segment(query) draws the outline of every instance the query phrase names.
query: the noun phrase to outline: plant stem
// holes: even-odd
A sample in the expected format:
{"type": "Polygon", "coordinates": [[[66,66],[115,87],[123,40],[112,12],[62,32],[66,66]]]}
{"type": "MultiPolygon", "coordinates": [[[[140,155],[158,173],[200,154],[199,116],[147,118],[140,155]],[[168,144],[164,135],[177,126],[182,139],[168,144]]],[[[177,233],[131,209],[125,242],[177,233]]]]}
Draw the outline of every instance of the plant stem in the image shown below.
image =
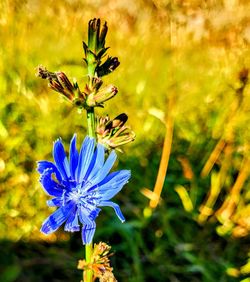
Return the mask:
{"type": "MultiPolygon", "coordinates": [[[[93,249],[92,242],[90,244],[86,244],[85,247],[85,257],[86,263],[90,263],[91,262],[91,258],[93,249]]],[[[93,278],[93,274],[92,270],[86,270],[85,272],[84,270],[83,277],[83,281],[86,282],[92,282],[93,278]]]]}
{"type": "Polygon", "coordinates": [[[94,107],[92,107],[87,110],[87,121],[88,135],[91,137],[96,138],[95,127],[95,118],[94,107]]]}
{"type": "MultiPolygon", "coordinates": [[[[96,139],[95,126],[95,117],[94,108],[92,107],[88,109],[87,110],[87,121],[88,135],[96,139]]],[[[85,247],[85,259],[87,264],[91,262],[91,258],[93,249],[92,242],[90,244],[86,244],[85,247]]],[[[85,270],[83,274],[83,281],[86,282],[92,282],[93,280],[93,271],[89,269],[87,270],[85,270]]]]}
{"type": "MultiPolygon", "coordinates": [[[[86,109],[87,115],[87,128],[89,137],[95,138],[96,141],[96,135],[95,116],[94,107],[90,107],[86,109]]],[[[88,74],[89,78],[88,85],[89,89],[92,89],[92,80],[94,76],[95,72],[95,66],[94,62],[89,61],[91,62],[86,63],[88,64],[88,74]]],[[[93,244],[92,242],[90,243],[85,245],[85,259],[87,264],[91,263],[91,259],[93,250],[93,244]]],[[[88,269],[83,272],[83,281],[86,282],[93,282],[93,271],[90,269],[88,269]]]]}

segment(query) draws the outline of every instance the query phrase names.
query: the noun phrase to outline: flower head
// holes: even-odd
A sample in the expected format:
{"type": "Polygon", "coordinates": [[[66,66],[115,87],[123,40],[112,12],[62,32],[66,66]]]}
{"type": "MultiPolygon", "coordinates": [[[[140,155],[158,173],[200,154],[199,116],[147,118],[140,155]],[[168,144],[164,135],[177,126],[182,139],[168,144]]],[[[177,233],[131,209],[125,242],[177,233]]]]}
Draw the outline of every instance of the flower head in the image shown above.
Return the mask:
{"type": "Polygon", "coordinates": [[[82,238],[83,244],[87,244],[92,241],[96,227],[95,220],[101,210],[100,207],[107,206],[112,207],[119,219],[123,222],[125,221],[124,217],[118,205],[109,200],[119,192],[128,181],[131,175],[130,170],[122,170],[109,173],[116,159],[116,154],[113,150],[105,161],[105,149],[103,145],[99,144],[95,145],[95,139],[86,136],[79,153],[76,148],[76,135],[74,135],[71,141],[70,146],[69,158],[67,158],[63,145],[60,139],[54,142],[53,155],[55,162],[43,161],[38,161],[38,171],[40,174],[40,181],[46,193],[54,198],[47,201],[48,206],[58,207],[58,209],[47,218],[42,225],[41,230],[44,234],[49,234],[55,232],[61,225],[65,223],[64,230],[71,232],[80,231],[80,222],[82,225],[82,238]]]}

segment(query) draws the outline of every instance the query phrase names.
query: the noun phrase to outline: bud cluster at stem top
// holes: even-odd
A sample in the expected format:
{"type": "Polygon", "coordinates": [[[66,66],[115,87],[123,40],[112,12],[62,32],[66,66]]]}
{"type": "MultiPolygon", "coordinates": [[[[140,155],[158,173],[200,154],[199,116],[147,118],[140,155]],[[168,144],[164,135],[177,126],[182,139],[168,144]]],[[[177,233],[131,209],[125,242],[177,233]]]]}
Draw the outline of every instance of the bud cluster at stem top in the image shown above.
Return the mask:
{"type": "Polygon", "coordinates": [[[101,28],[101,23],[100,19],[93,19],[89,21],[88,30],[88,45],[83,41],[83,47],[85,54],[84,62],[86,62],[88,69],[88,74],[93,77],[94,76],[101,77],[108,74],[116,69],[120,64],[117,57],[113,57],[109,56],[105,59],[106,51],[110,48],[105,46],[105,42],[108,29],[106,21],[101,28]]]}
{"type": "Polygon", "coordinates": [[[82,92],[77,83],[78,82],[71,83],[66,74],[60,71],[54,73],[41,66],[38,67],[37,75],[43,79],[49,80],[49,87],[60,93],[71,102],[78,107],[87,109],[95,107],[103,107],[104,102],[112,98],[117,94],[118,90],[114,85],[110,85],[102,86],[103,82],[101,77],[108,74],[117,68],[120,63],[119,62],[117,57],[106,56],[107,47],[105,47],[105,41],[108,29],[106,21],[101,28],[101,23],[100,19],[93,19],[89,21],[88,30],[88,45],[83,41],[83,46],[85,54],[85,58],[84,59],[87,65],[88,75],[88,82],[82,92]]]}
{"type": "MultiPolygon", "coordinates": [[[[108,29],[106,21],[102,26],[100,19],[93,19],[89,21],[88,28],[88,43],[83,42],[83,46],[85,55],[84,59],[87,65],[88,77],[88,81],[82,91],[76,82],[71,82],[65,73],[61,71],[55,72],[48,71],[45,67],[41,66],[37,67],[37,76],[38,76],[49,81],[49,87],[58,92],[74,105],[80,108],[85,108],[89,112],[94,113],[93,108],[96,107],[103,107],[104,102],[112,98],[117,94],[118,90],[114,85],[103,85],[102,77],[108,74],[117,68],[119,64],[120,64],[117,57],[106,56],[106,53],[109,48],[105,46],[106,37],[108,29]]],[[[101,117],[97,120],[94,118],[93,130],[98,142],[103,144],[108,149],[116,149],[120,146],[128,143],[134,140],[135,136],[134,132],[127,126],[125,124],[128,118],[126,114],[121,114],[112,120],[107,116],[101,117]]]]}

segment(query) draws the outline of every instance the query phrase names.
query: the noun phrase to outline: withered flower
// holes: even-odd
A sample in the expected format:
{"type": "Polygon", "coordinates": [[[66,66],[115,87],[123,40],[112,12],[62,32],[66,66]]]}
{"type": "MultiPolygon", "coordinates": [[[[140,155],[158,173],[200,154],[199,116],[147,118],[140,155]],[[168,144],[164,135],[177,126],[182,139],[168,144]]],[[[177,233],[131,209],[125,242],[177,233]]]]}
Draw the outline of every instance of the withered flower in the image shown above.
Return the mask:
{"type": "Polygon", "coordinates": [[[69,101],[78,106],[84,106],[86,98],[86,95],[82,92],[80,90],[77,83],[72,84],[64,72],[59,71],[57,72],[49,72],[45,67],[41,66],[40,65],[37,69],[37,76],[42,78],[43,79],[47,79],[49,82],[49,87],[55,91],[60,93],[61,94],[69,100],[69,101]]]}
{"type": "Polygon", "coordinates": [[[105,243],[103,242],[99,242],[98,244],[94,244],[94,246],[92,256],[89,263],[88,263],[84,260],[79,260],[78,265],[78,269],[81,269],[85,271],[88,270],[92,270],[95,278],[99,278],[101,282],[115,282],[117,281],[114,276],[112,270],[113,272],[113,268],[110,266],[110,262],[109,257],[113,255],[114,254],[110,252],[111,247],[105,243]]]}
{"type": "Polygon", "coordinates": [[[116,149],[120,146],[128,143],[134,141],[135,137],[135,133],[127,126],[125,124],[128,118],[128,116],[124,113],[122,113],[112,120],[110,119],[108,115],[105,117],[100,117],[98,121],[97,122],[97,128],[96,130],[98,142],[104,145],[106,148],[111,149],[116,149]]]}

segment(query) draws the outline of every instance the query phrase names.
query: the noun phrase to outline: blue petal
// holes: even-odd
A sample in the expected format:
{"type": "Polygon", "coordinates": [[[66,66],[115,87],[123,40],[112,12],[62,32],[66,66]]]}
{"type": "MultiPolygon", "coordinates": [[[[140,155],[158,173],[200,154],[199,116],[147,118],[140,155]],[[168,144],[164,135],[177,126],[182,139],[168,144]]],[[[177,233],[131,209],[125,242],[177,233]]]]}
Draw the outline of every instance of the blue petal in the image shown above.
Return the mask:
{"type": "Polygon", "coordinates": [[[64,148],[60,139],[58,139],[55,143],[54,141],[53,155],[56,165],[64,180],[68,180],[70,176],[70,171],[68,159],[67,159],[64,148]]]}
{"type": "Polygon", "coordinates": [[[46,169],[42,175],[41,174],[40,181],[41,183],[46,193],[47,193],[52,196],[59,197],[61,197],[64,189],[64,187],[52,179],[51,174],[52,176],[53,170],[54,169],[46,169]]]}
{"type": "Polygon", "coordinates": [[[66,222],[64,229],[66,231],[72,232],[79,231],[80,229],[79,223],[78,221],[78,217],[77,208],[76,205],[74,209],[71,213],[66,222]]]}
{"type": "Polygon", "coordinates": [[[91,162],[93,155],[95,146],[95,142],[94,138],[86,137],[83,143],[82,144],[81,150],[80,152],[78,165],[76,173],[76,179],[78,183],[82,182],[84,179],[87,171],[91,162]]]}
{"type": "Polygon", "coordinates": [[[66,205],[61,207],[58,209],[46,219],[42,225],[41,229],[40,231],[45,234],[49,234],[54,232],[55,231],[66,221],[73,209],[75,204],[74,204],[70,202],[70,203],[66,205]]]}
{"type": "Polygon", "coordinates": [[[78,152],[76,148],[76,135],[75,133],[71,141],[70,146],[70,172],[73,179],[75,179],[75,175],[76,169],[78,165],[78,162],[79,156],[78,152]]]}
{"type": "Polygon", "coordinates": [[[60,183],[62,180],[62,178],[60,173],[54,163],[47,161],[38,161],[37,163],[38,167],[37,165],[37,171],[41,174],[43,174],[46,169],[51,169],[53,174],[54,172],[55,174],[57,179],[60,183]]]}
{"type": "Polygon", "coordinates": [[[101,210],[102,209],[100,209],[96,207],[94,207],[96,208],[92,210],[89,215],[89,218],[94,221],[98,215],[101,210]]]}
{"type": "Polygon", "coordinates": [[[88,190],[97,189],[100,195],[102,200],[108,200],[110,199],[118,193],[128,181],[131,176],[131,172],[128,170],[120,170],[122,171],[118,171],[110,173],[103,181],[88,190]]]}
{"type": "Polygon", "coordinates": [[[62,206],[63,202],[62,198],[61,197],[59,198],[54,198],[47,201],[47,205],[51,207],[58,207],[62,206]]]}
{"type": "Polygon", "coordinates": [[[99,144],[97,144],[97,146],[90,164],[87,172],[85,176],[86,181],[88,179],[89,179],[93,178],[99,171],[103,166],[105,158],[105,149],[103,145],[99,144]]]}
{"type": "MultiPolygon", "coordinates": [[[[92,211],[83,206],[80,206],[78,211],[79,213],[79,218],[82,224],[87,225],[91,224],[93,220],[91,219],[94,218],[90,216],[90,215],[92,211]]],[[[93,210],[97,208],[95,206],[93,210]]]]}
{"type": "Polygon", "coordinates": [[[107,175],[113,166],[116,160],[117,156],[115,152],[116,151],[112,151],[108,157],[105,163],[101,169],[95,175],[94,174],[92,180],[89,176],[89,179],[88,179],[92,184],[93,185],[100,183],[107,175]]]}
{"type": "Polygon", "coordinates": [[[88,225],[84,225],[82,228],[82,238],[83,244],[90,244],[92,242],[96,227],[96,223],[93,221],[92,223],[88,225]]]}
{"type": "Polygon", "coordinates": [[[121,221],[122,222],[126,221],[125,220],[125,219],[120,209],[119,205],[111,201],[102,201],[97,205],[100,206],[108,206],[113,208],[117,216],[121,221]]]}

